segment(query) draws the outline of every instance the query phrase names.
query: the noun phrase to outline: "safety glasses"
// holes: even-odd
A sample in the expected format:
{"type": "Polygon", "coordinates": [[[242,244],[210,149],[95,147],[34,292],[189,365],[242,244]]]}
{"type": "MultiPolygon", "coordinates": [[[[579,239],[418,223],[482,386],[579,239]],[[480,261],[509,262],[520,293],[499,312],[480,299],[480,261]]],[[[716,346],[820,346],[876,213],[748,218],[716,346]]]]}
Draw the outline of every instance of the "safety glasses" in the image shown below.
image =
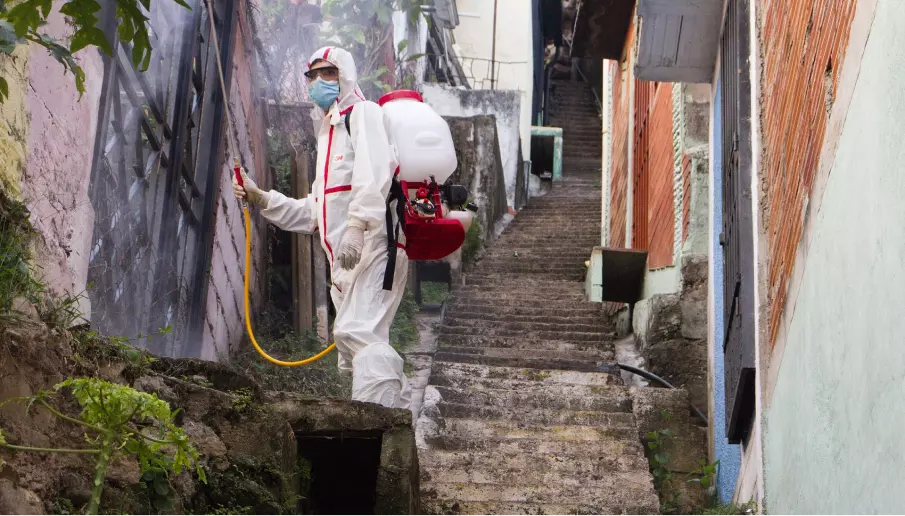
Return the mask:
{"type": "Polygon", "coordinates": [[[318,77],[328,81],[334,81],[338,80],[339,76],[339,72],[338,68],[334,67],[324,67],[310,70],[305,72],[305,76],[310,80],[314,80],[318,77]]]}

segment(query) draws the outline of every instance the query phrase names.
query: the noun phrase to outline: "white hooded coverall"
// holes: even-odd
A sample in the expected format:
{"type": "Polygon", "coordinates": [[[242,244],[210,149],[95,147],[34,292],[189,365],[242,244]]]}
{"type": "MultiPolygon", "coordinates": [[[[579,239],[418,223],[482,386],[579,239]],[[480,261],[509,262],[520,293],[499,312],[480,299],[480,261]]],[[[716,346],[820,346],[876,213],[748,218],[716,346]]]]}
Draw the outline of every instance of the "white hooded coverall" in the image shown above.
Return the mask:
{"type": "Polygon", "coordinates": [[[271,222],[285,231],[311,234],[317,229],[332,272],[331,296],[335,306],[334,337],[339,356],[339,371],[353,376],[352,399],[398,408],[410,408],[410,388],[403,371],[403,360],[389,344],[390,327],[404,293],[408,263],[401,234],[392,291],[383,290],[383,282],[387,261],[386,202],[397,162],[394,148],[390,143],[383,111],[376,103],[366,101],[357,85],[357,72],[351,53],[339,48],[327,46],[317,51],[308,62],[309,68],[318,58],[327,61],[339,69],[340,96],[327,113],[315,105],[312,113],[317,133],[317,174],[308,197],[294,200],[275,191],[267,192],[267,208],[260,213],[271,222]],[[343,269],[333,255],[341,243],[351,217],[367,224],[360,262],[351,270],[343,269]],[[343,119],[354,105],[354,114],[350,119],[351,139],[343,119]]]}

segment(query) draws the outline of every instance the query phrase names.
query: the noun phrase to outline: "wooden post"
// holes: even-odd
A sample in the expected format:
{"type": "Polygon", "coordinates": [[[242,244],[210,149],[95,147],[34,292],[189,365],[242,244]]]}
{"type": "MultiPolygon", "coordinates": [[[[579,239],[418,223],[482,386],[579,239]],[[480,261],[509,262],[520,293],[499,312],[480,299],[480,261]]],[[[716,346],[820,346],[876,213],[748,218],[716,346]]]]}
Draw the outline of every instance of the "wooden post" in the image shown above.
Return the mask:
{"type": "MultiPolygon", "coordinates": [[[[292,258],[293,318],[293,326],[298,333],[313,327],[314,309],[314,284],[312,270],[312,240],[310,235],[292,233],[292,258]]],[[[299,154],[294,147],[290,152],[291,194],[294,198],[306,198],[310,190],[308,168],[308,161],[304,154],[299,154]]]]}

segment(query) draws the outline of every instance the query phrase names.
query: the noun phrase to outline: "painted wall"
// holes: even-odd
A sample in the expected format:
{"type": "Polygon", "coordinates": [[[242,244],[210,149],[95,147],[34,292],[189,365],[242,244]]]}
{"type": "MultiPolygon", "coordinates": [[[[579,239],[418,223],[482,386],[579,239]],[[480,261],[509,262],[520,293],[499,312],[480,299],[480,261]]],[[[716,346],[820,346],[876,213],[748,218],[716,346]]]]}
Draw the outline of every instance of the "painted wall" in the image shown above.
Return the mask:
{"type": "Polygon", "coordinates": [[[861,64],[860,72],[817,218],[800,289],[788,329],[788,339],[771,402],[765,414],[765,466],[767,510],[777,513],[898,513],[905,504],[905,492],[901,488],[901,472],[905,464],[900,435],[905,419],[902,403],[905,356],[901,350],[901,315],[905,309],[903,263],[905,259],[905,205],[900,201],[905,184],[900,165],[905,158],[901,120],[905,117],[905,92],[898,86],[905,78],[905,4],[895,0],[880,0],[861,64]]]}
{"type": "MultiPolygon", "coordinates": [[[[32,44],[28,61],[26,106],[29,122],[24,168],[21,178],[21,190],[32,214],[32,222],[37,232],[37,262],[45,282],[55,294],[84,292],[87,281],[89,256],[94,225],[94,213],[88,195],[103,73],[103,65],[99,53],[91,48],[78,54],[86,78],[85,93],[80,99],[72,75],[64,72],[62,66],[41,47],[32,44]]],[[[72,32],[60,14],[52,15],[45,30],[54,37],[65,38],[72,32]]],[[[90,317],[90,304],[86,295],[81,301],[80,310],[90,317]]]]}
{"type": "Polygon", "coordinates": [[[533,123],[531,112],[533,93],[533,28],[531,2],[524,0],[457,0],[460,23],[454,31],[455,43],[454,47],[466,74],[473,78],[473,87],[477,89],[491,89],[490,78],[496,78],[495,89],[519,91],[521,96],[520,115],[520,130],[523,156],[530,156],[530,128],[533,123]],[[495,73],[491,77],[490,62],[494,55],[494,8],[496,4],[496,25],[495,59],[497,63],[495,73]]]}
{"type": "Polygon", "coordinates": [[[520,130],[521,109],[523,105],[523,98],[517,91],[493,90],[470,90],[453,88],[440,84],[424,84],[422,90],[424,100],[440,115],[446,117],[469,117],[488,114],[492,114],[496,117],[497,130],[505,180],[507,204],[514,207],[517,176],[521,172],[518,161],[518,155],[521,135],[520,130]]]}
{"type": "Polygon", "coordinates": [[[739,445],[729,445],[726,435],[725,376],[723,343],[725,336],[724,298],[722,294],[724,289],[724,261],[723,248],[719,241],[719,235],[722,230],[723,187],[722,178],[722,128],[721,93],[717,85],[712,112],[712,150],[712,214],[710,282],[711,313],[709,346],[710,350],[709,382],[711,390],[710,411],[712,424],[709,429],[711,433],[712,459],[720,462],[716,485],[721,501],[726,502],[732,501],[740,467],[741,456],[739,445]]]}
{"type": "MultiPolygon", "coordinates": [[[[3,161],[0,188],[27,201],[37,233],[36,264],[52,292],[79,294],[85,291],[95,222],[93,209],[88,195],[103,76],[103,62],[95,49],[85,49],[78,56],[86,75],[86,91],[80,100],[71,74],[65,75],[61,66],[42,47],[20,48],[12,58],[3,57],[0,63],[10,84],[10,98],[0,106],[0,157],[3,161]]],[[[225,154],[215,224],[214,249],[211,266],[204,340],[191,348],[193,355],[213,360],[223,357],[230,347],[238,345],[243,335],[241,306],[243,293],[244,227],[239,206],[233,199],[228,158],[225,154]]],[[[267,170],[266,135],[262,107],[256,93],[256,63],[245,5],[239,2],[237,9],[241,23],[237,32],[231,98],[243,163],[251,175],[267,170]]],[[[54,15],[44,30],[55,37],[65,38],[72,32],[60,15],[54,15]]],[[[255,235],[255,290],[266,248],[263,244],[266,233],[258,230],[255,235]]],[[[79,308],[90,319],[91,307],[85,295],[79,308]]],[[[263,221],[256,220],[255,229],[265,228],[263,221]]],[[[270,184],[264,175],[259,183],[270,184]]]]}

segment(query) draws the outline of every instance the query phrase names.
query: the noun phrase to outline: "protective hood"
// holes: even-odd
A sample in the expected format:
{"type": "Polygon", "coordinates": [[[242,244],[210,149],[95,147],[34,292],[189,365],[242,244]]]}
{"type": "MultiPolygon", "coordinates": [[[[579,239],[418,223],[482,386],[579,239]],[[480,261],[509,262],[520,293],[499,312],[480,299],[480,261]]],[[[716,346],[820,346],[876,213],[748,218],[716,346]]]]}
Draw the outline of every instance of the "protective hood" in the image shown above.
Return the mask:
{"type": "MultiPolygon", "coordinates": [[[[327,61],[339,70],[340,93],[338,99],[339,110],[343,111],[359,102],[365,100],[357,82],[358,78],[357,71],[352,55],[347,51],[338,47],[330,46],[319,49],[308,59],[308,69],[319,59],[327,61]]],[[[315,104],[310,115],[313,120],[322,120],[327,113],[315,104]]]]}

